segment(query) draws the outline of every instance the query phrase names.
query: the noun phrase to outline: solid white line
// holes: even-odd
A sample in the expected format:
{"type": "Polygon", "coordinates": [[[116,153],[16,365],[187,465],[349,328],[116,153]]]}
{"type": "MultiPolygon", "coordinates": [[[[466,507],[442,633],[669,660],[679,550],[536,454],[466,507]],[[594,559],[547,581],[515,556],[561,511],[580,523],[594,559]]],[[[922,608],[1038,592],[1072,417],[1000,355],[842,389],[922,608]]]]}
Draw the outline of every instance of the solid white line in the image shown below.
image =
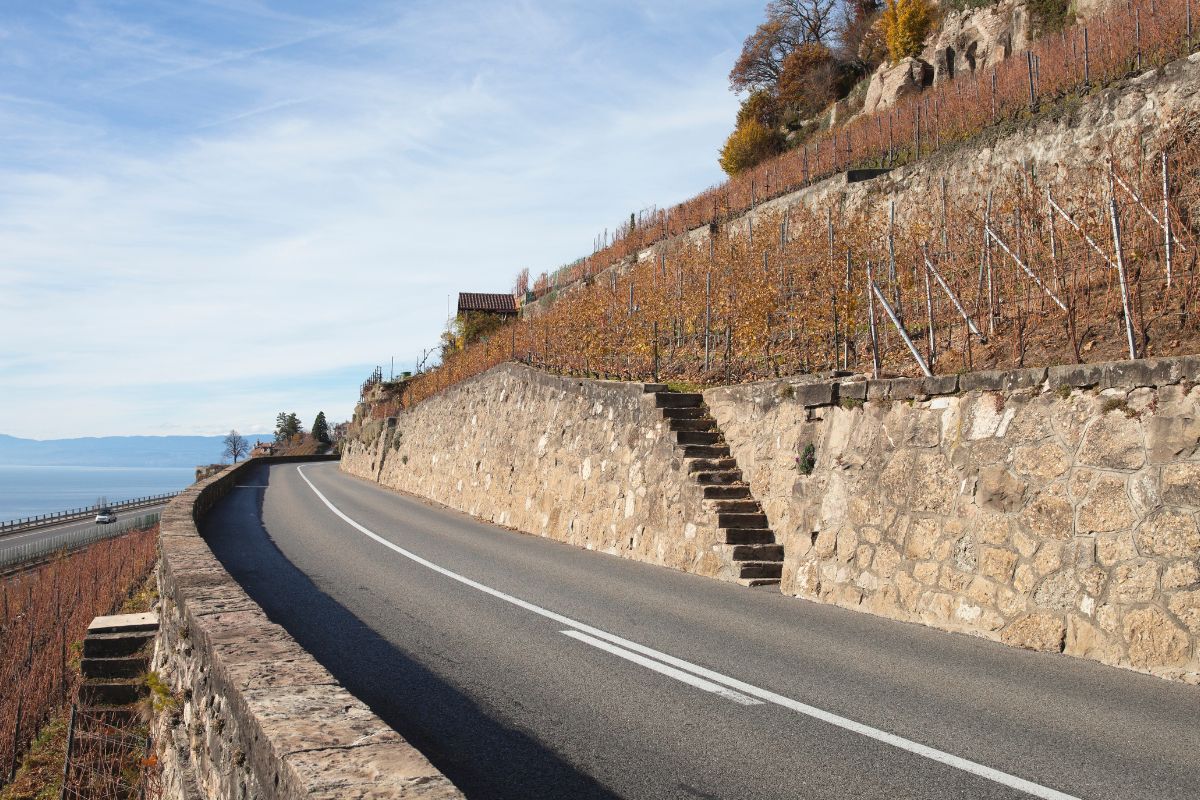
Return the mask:
{"type": "Polygon", "coordinates": [[[708,692],[716,694],[743,705],[761,705],[763,702],[683,671],[622,648],[575,630],[566,630],[560,632],[570,637],[586,643],[652,670],[708,692]]]}
{"type": "Polygon", "coordinates": [[[775,704],[852,732],[1046,800],[1080,800],[1079,798],[910,740],[746,683],[579,622],[499,591],[433,563],[387,540],[353,520],[328,500],[305,475],[301,467],[296,470],[320,500],[336,515],[356,530],[406,558],[458,582],[594,637],[617,645],[769,703],[775,704]]]}

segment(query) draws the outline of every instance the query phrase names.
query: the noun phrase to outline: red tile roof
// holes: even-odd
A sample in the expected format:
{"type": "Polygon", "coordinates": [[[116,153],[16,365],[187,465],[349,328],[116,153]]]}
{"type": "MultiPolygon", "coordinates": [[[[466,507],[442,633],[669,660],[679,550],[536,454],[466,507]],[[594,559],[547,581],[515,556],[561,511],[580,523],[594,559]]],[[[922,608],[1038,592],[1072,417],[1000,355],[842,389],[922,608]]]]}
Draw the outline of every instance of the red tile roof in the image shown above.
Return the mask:
{"type": "Polygon", "coordinates": [[[503,293],[492,294],[488,293],[469,293],[465,292],[458,295],[458,313],[477,311],[505,314],[516,314],[517,310],[514,298],[511,294],[503,293]]]}

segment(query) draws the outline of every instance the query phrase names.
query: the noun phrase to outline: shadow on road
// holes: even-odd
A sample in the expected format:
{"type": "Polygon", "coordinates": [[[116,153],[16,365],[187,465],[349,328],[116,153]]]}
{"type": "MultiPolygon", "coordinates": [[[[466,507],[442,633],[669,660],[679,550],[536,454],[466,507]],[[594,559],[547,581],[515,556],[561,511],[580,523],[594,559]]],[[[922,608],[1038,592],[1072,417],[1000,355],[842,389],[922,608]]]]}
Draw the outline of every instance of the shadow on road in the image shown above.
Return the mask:
{"type": "MultiPolygon", "coordinates": [[[[261,522],[263,488],[234,491],[211,511],[199,528],[216,556],[274,622],[282,626],[350,691],[418,749],[468,796],[480,798],[613,798],[617,797],[529,736],[489,717],[470,699],[401,652],[329,596],[322,592],[282,554],[269,537],[261,522]]],[[[270,480],[266,466],[244,476],[241,484],[262,487],[270,480]]]]}

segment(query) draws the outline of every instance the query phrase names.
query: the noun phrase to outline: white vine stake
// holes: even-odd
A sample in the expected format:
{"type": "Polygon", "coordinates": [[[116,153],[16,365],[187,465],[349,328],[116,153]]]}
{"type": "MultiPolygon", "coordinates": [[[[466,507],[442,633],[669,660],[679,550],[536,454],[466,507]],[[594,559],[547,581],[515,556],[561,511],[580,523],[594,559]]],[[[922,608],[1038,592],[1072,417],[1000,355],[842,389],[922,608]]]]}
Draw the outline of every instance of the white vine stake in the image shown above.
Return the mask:
{"type": "Polygon", "coordinates": [[[1119,215],[1116,202],[1112,166],[1110,162],[1109,167],[1109,206],[1116,258],[1116,266],[1118,273],[1127,338],[1128,350],[1130,359],[1137,359],[1137,353],[1133,325],[1129,287],[1127,282],[1121,242],[1119,215]]]}

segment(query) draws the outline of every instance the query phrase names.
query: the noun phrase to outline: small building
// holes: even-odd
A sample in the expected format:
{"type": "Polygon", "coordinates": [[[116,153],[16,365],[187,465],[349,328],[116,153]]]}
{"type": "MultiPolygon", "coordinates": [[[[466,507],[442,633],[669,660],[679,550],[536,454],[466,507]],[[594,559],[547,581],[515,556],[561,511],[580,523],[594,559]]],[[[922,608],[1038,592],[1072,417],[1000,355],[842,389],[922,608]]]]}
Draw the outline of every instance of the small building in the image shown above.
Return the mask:
{"type": "Polygon", "coordinates": [[[275,455],[277,447],[276,443],[272,442],[264,442],[260,440],[256,442],[254,447],[250,454],[250,457],[259,457],[275,455]]]}
{"type": "Polygon", "coordinates": [[[494,315],[502,317],[517,317],[518,310],[514,296],[507,293],[477,293],[463,292],[458,295],[457,315],[460,317],[469,313],[480,313],[494,315]]]}

